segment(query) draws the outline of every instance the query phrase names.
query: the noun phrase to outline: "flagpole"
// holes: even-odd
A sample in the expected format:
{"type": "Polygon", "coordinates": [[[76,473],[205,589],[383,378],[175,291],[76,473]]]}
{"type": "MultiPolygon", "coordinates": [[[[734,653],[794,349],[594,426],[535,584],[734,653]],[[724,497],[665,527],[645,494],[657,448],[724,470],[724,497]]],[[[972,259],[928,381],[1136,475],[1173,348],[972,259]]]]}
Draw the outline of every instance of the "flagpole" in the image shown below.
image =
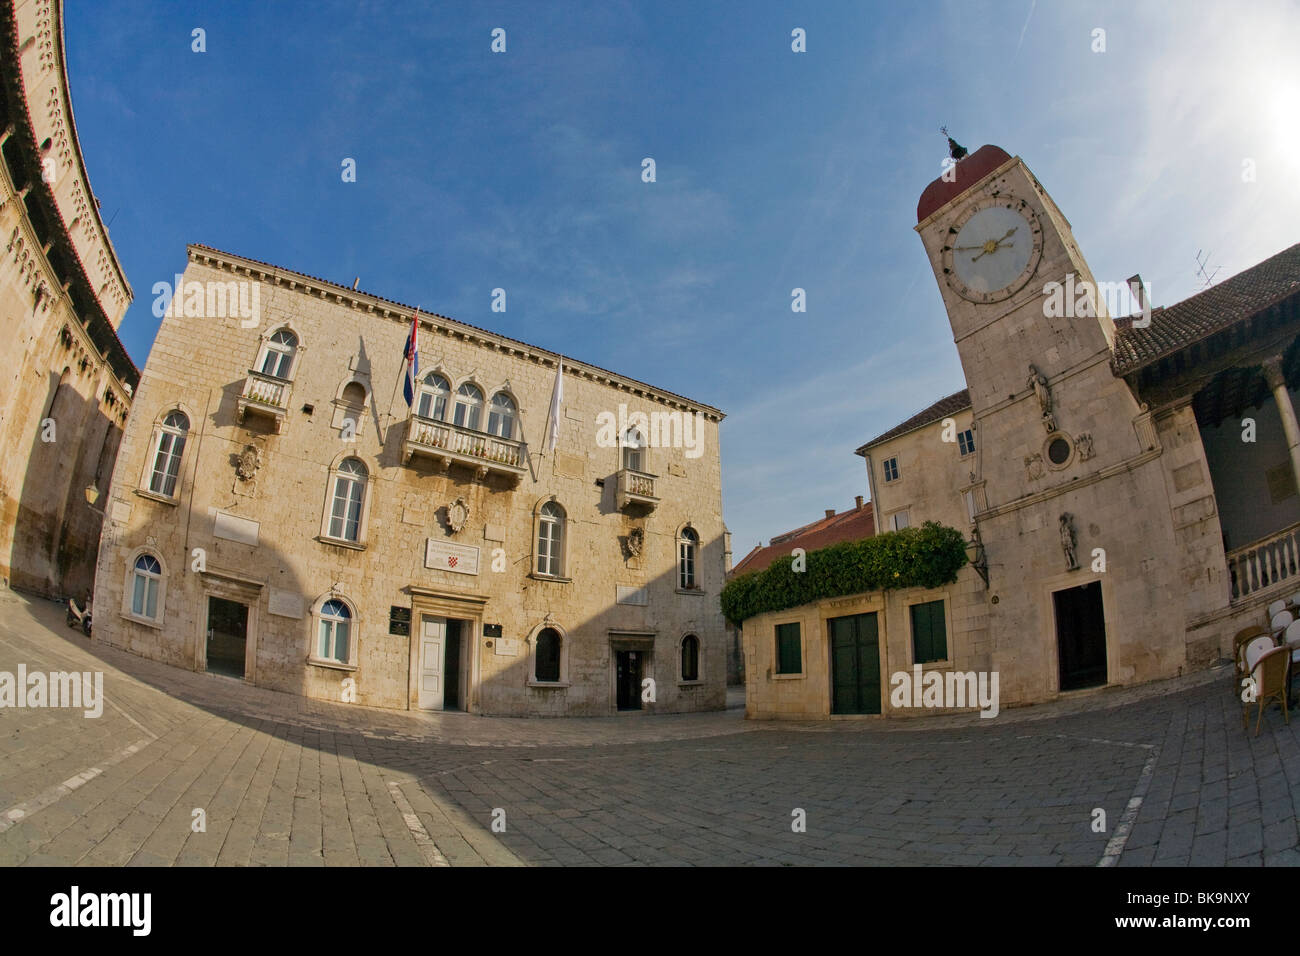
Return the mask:
{"type": "MultiPolygon", "coordinates": [[[[387,432],[391,424],[393,416],[392,411],[398,391],[407,372],[407,364],[410,360],[404,357],[403,361],[399,366],[399,371],[390,401],[390,405],[386,414],[387,418],[384,429],[384,438],[381,446],[386,446],[387,440],[387,432]]],[[[417,307],[414,313],[413,318],[413,322],[418,322],[418,317],[419,311],[417,307]]]]}

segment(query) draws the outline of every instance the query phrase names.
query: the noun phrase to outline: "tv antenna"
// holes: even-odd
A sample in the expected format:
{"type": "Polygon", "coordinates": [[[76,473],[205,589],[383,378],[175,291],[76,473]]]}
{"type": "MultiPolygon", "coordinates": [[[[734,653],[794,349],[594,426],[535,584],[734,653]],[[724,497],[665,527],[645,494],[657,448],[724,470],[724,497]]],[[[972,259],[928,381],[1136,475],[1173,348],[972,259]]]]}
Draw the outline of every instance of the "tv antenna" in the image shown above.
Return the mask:
{"type": "Polygon", "coordinates": [[[1209,254],[1202,255],[1202,250],[1197,250],[1196,259],[1198,266],[1196,273],[1203,281],[1207,288],[1211,285],[1215,276],[1220,268],[1216,266],[1215,270],[1207,275],[1206,270],[1208,262],[1209,254]]]}

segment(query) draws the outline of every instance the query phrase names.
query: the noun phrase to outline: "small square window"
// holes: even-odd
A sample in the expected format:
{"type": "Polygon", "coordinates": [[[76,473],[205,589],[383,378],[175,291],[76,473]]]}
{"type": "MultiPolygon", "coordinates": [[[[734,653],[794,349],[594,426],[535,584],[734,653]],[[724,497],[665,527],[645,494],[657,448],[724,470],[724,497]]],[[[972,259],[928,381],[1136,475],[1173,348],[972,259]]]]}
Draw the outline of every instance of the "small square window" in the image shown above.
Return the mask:
{"type": "Polygon", "coordinates": [[[962,457],[966,456],[974,452],[975,448],[973,429],[968,429],[959,433],[958,437],[959,451],[962,457]]]}
{"type": "Polygon", "coordinates": [[[898,462],[896,456],[883,461],[884,478],[885,482],[892,482],[897,480],[899,476],[898,462]]]}
{"type": "Polygon", "coordinates": [[[798,674],[802,672],[800,626],[797,622],[776,625],[777,674],[798,674]]]}
{"type": "Polygon", "coordinates": [[[909,514],[907,510],[902,510],[891,515],[892,529],[896,531],[901,530],[910,526],[909,514]]]}

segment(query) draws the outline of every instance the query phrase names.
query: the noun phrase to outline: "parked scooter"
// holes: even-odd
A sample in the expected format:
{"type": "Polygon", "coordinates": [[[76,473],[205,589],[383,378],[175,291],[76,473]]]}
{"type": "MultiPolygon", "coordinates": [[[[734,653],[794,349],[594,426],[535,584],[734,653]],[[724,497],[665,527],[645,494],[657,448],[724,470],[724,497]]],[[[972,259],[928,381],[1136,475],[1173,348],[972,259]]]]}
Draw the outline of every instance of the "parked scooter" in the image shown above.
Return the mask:
{"type": "Polygon", "coordinates": [[[84,610],[78,606],[74,599],[69,597],[66,620],[68,627],[79,627],[88,638],[91,634],[91,596],[87,595],[84,610]]]}

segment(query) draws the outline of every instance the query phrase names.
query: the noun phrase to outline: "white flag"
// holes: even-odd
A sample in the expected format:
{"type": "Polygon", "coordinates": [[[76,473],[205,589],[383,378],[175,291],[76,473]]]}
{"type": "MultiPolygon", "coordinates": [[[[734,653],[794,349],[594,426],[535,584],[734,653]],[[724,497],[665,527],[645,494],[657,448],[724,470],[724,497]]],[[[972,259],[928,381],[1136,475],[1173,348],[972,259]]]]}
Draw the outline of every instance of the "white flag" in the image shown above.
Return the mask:
{"type": "Polygon", "coordinates": [[[549,428],[547,438],[547,445],[548,451],[554,451],[558,438],[558,423],[563,396],[562,368],[563,363],[562,356],[557,364],[557,371],[552,393],[549,416],[549,428]]]}

